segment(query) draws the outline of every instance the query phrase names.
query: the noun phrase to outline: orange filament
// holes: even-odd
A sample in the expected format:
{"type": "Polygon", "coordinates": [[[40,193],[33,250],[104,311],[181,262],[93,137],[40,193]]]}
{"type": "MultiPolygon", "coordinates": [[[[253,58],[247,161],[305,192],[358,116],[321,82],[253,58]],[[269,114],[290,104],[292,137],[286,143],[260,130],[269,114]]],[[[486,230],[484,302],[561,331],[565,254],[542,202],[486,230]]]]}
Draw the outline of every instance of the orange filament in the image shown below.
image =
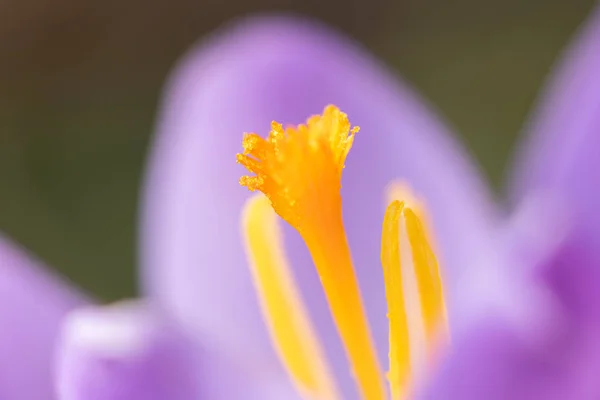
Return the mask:
{"type": "Polygon", "coordinates": [[[274,344],[279,356],[299,390],[309,398],[335,400],[340,398],[323,351],[294,282],[287,260],[282,250],[281,233],[274,213],[267,199],[260,194],[248,200],[243,213],[242,230],[254,280],[262,309],[274,344]]]}
{"type": "Polygon", "coordinates": [[[352,145],[357,128],[351,129],[347,116],[334,106],[327,106],[322,116],[314,116],[308,119],[307,124],[283,129],[281,124],[273,122],[271,132],[266,140],[255,134],[246,134],[243,141],[244,153],[237,155],[237,161],[257,176],[243,176],[239,182],[252,191],[259,190],[268,197],[275,211],[301,234],[311,254],[327,298],[329,307],[341,338],[360,392],[364,400],[384,400],[385,394],[380,369],[363,306],[342,219],[341,178],[346,157],[352,145]]]}

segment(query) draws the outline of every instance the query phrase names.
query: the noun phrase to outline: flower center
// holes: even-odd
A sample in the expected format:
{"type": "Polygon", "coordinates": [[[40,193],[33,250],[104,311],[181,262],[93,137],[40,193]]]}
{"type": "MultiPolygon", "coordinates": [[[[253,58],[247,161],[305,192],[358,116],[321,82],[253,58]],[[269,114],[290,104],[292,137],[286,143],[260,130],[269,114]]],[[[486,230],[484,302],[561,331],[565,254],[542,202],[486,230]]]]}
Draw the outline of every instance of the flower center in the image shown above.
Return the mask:
{"type": "MultiPolygon", "coordinates": [[[[263,312],[276,348],[284,364],[300,390],[313,398],[338,399],[339,395],[320,343],[296,288],[282,248],[276,219],[269,206],[269,202],[275,212],[298,231],[307,245],[320,278],[332,316],[343,344],[362,399],[367,400],[382,400],[387,398],[382,375],[363,305],[342,218],[341,179],[345,161],[358,128],[351,128],[347,115],[334,106],[327,106],[322,115],[309,118],[306,124],[284,129],[281,124],[273,122],[269,136],[265,139],[253,133],[243,136],[243,154],[237,154],[237,161],[256,175],[242,177],[239,183],[252,191],[259,190],[269,199],[260,196],[250,199],[244,211],[243,226],[246,248],[263,312]]],[[[421,206],[411,207],[394,197],[406,194],[396,184],[390,192],[392,200],[386,212],[383,225],[381,258],[383,267],[390,326],[390,354],[388,375],[392,400],[405,396],[410,369],[410,321],[407,317],[400,253],[401,231],[408,238],[419,297],[421,321],[428,348],[445,322],[445,308],[438,266],[428,238],[428,231],[423,224],[424,210],[421,206]]]]}

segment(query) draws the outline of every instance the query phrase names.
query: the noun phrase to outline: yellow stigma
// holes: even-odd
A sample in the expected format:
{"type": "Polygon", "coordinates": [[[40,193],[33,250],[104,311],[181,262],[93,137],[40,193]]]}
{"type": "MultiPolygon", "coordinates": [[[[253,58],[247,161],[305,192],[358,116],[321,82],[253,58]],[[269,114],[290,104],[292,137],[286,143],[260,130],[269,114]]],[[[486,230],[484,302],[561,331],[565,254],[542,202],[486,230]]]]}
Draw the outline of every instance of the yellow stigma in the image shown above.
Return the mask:
{"type": "MultiPolygon", "coordinates": [[[[237,161],[255,175],[242,177],[239,183],[252,191],[259,190],[267,197],[274,211],[298,231],[309,248],[362,400],[383,400],[387,398],[383,375],[377,357],[363,305],[342,218],[341,179],[345,161],[358,128],[351,128],[347,115],[331,104],[325,108],[323,115],[311,116],[304,125],[285,128],[273,121],[268,137],[264,139],[253,133],[243,136],[243,154],[237,154],[237,161]]],[[[398,400],[406,398],[418,363],[418,343],[424,345],[427,362],[440,332],[445,332],[446,318],[441,276],[431,243],[424,206],[414,200],[408,191],[396,184],[388,191],[388,204],[383,224],[381,253],[389,320],[389,379],[391,399],[398,400]]],[[[288,267],[276,222],[265,198],[260,196],[249,200],[244,211],[243,232],[246,248],[262,309],[275,346],[285,367],[301,391],[316,399],[335,400],[339,398],[333,378],[288,267]]]]}
{"type": "Polygon", "coordinates": [[[353,142],[354,136],[359,127],[351,128],[347,116],[336,107],[331,105],[325,108],[323,115],[310,117],[306,124],[284,129],[280,123],[272,122],[271,131],[265,140],[254,133],[244,135],[243,142],[243,154],[237,154],[237,161],[256,176],[243,176],[239,183],[252,191],[259,190],[267,196],[276,212],[301,233],[308,229],[314,228],[314,224],[322,225],[322,218],[336,218],[341,211],[341,178],[345,160],[353,142]]]}
{"type": "Polygon", "coordinates": [[[257,176],[241,178],[240,183],[252,190],[260,190],[269,198],[275,211],[301,234],[310,252],[320,277],[333,317],[342,340],[360,392],[365,400],[383,400],[385,392],[381,377],[380,369],[363,306],[342,219],[341,180],[345,159],[352,145],[354,136],[358,128],[351,129],[347,116],[334,106],[327,106],[322,116],[314,116],[308,119],[307,124],[283,130],[281,124],[273,122],[271,131],[266,141],[255,134],[247,134],[243,139],[244,155],[238,155],[237,160],[257,176]]]}

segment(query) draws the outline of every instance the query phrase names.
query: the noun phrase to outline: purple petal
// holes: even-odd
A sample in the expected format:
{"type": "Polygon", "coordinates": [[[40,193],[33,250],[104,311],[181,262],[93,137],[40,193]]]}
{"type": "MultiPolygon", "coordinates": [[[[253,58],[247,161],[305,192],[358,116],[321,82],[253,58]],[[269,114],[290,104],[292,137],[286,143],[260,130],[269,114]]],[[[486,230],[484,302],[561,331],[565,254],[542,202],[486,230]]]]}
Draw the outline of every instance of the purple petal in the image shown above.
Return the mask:
{"type": "Polygon", "coordinates": [[[278,392],[276,397],[269,397],[269,387],[260,387],[260,397],[250,382],[244,382],[230,369],[225,372],[223,360],[217,358],[207,359],[206,354],[199,360],[191,342],[170,322],[146,304],[130,302],[104,307],[84,308],[72,312],[65,321],[59,353],[58,391],[60,400],[131,400],[266,399],[296,400],[296,396],[278,392]]]}
{"type": "MultiPolygon", "coordinates": [[[[235,154],[241,150],[241,133],[252,131],[267,134],[272,119],[288,123],[302,123],[309,115],[322,112],[325,105],[333,103],[349,114],[351,121],[361,127],[345,169],[343,184],[345,222],[366,306],[382,362],[387,357],[387,323],[382,274],[379,260],[381,224],[385,205],[383,199],[384,188],[392,179],[403,178],[426,200],[433,217],[442,263],[449,281],[448,290],[451,299],[457,296],[455,285],[465,272],[474,269],[485,270],[494,260],[490,229],[493,212],[485,186],[466,156],[452,140],[447,130],[409,89],[355,44],[316,24],[294,19],[266,17],[241,22],[204,43],[184,59],[169,83],[152,155],[146,189],[143,219],[142,261],[147,291],[175,312],[181,322],[194,331],[213,335],[217,343],[250,360],[260,360],[264,368],[280,369],[272,360],[272,351],[261,320],[241,243],[239,230],[241,206],[250,194],[237,183],[244,170],[235,163],[235,154]]],[[[310,257],[298,235],[286,226],[285,238],[296,276],[330,355],[336,362],[337,370],[347,373],[342,354],[310,257]]]]}
{"type": "Polygon", "coordinates": [[[583,229],[593,232],[596,244],[600,244],[600,212],[596,211],[600,196],[600,140],[600,48],[600,8],[598,8],[584,27],[558,67],[530,125],[529,135],[517,158],[516,167],[513,174],[513,196],[517,201],[535,191],[540,191],[545,196],[552,196],[571,212],[583,229]]]}
{"type": "Polygon", "coordinates": [[[39,263],[29,257],[0,234],[0,357],[2,364],[0,371],[0,398],[14,400],[28,400],[32,399],[47,400],[53,399],[52,368],[55,343],[58,333],[60,321],[70,309],[85,302],[80,295],[43,269],[39,263]]]}
{"type": "MultiPolygon", "coordinates": [[[[600,342],[596,339],[600,331],[590,332],[585,335],[573,334],[578,328],[568,327],[549,340],[534,345],[497,320],[488,319],[482,322],[478,328],[463,336],[453,344],[453,353],[422,395],[417,397],[420,400],[438,400],[446,399],[477,400],[481,399],[492,400],[526,400],[535,399],[554,400],[571,399],[576,400],[597,399],[600,395],[600,386],[597,382],[597,372],[600,365],[600,342]]],[[[538,332],[539,337],[544,336],[543,332],[538,332]]]]}
{"type": "Polygon", "coordinates": [[[517,161],[514,177],[514,198],[517,202],[532,197],[541,198],[553,207],[554,212],[548,215],[551,220],[562,221],[563,225],[555,224],[554,235],[562,238],[552,250],[551,258],[538,268],[543,280],[547,282],[564,309],[565,317],[582,329],[593,329],[600,324],[600,236],[600,214],[598,207],[600,200],[600,109],[600,15],[599,7],[590,17],[558,68],[531,125],[531,131],[517,161]]]}
{"type": "Polygon", "coordinates": [[[600,367],[600,253],[600,213],[596,210],[600,192],[597,183],[600,178],[600,57],[600,10],[593,15],[562,63],[532,124],[530,136],[519,157],[514,175],[513,196],[519,211],[532,204],[525,213],[525,228],[533,234],[522,238],[513,230],[511,239],[519,257],[523,248],[534,279],[528,283],[532,291],[544,288],[553,301],[537,309],[546,314],[552,325],[530,329],[526,341],[511,324],[491,316],[454,342],[451,356],[425,392],[423,399],[531,399],[595,399],[600,397],[600,386],[595,373],[600,367]]]}

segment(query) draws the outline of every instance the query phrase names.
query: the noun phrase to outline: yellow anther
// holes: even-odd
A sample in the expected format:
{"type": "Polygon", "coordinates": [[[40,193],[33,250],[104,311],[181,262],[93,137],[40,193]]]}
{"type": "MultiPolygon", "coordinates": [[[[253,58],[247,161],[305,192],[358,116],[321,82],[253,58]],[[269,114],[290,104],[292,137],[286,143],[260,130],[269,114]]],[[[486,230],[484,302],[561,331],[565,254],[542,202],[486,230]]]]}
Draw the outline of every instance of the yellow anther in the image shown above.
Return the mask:
{"type": "Polygon", "coordinates": [[[438,263],[434,253],[431,248],[426,233],[427,232],[422,223],[414,211],[408,208],[404,212],[408,237],[410,243],[422,310],[422,315],[426,339],[429,348],[428,351],[430,354],[434,353],[437,346],[437,340],[443,337],[447,330],[447,324],[446,309],[441,278],[438,263]]]}
{"type": "MultiPolygon", "coordinates": [[[[414,282],[409,282],[404,284],[416,286],[419,321],[417,322],[422,326],[415,330],[423,333],[424,337],[411,338],[411,345],[418,346],[419,341],[423,343],[425,347],[426,364],[431,364],[441,340],[448,339],[448,333],[446,309],[443,291],[443,285],[438,263],[432,248],[432,242],[429,231],[427,215],[424,204],[417,199],[404,184],[394,182],[387,189],[387,199],[391,203],[388,210],[401,199],[404,206],[400,212],[400,225],[403,229],[399,236],[406,238],[410,248],[404,250],[410,253],[409,264],[401,268],[413,268],[414,282]]],[[[409,325],[415,322],[409,320],[409,325]]],[[[391,306],[388,299],[388,308],[391,306]]],[[[397,268],[401,267],[399,262],[397,268]]]]}
{"type": "Polygon", "coordinates": [[[386,211],[383,224],[381,247],[381,259],[384,275],[385,288],[388,307],[389,331],[389,367],[388,378],[390,386],[391,400],[399,400],[404,398],[408,379],[410,372],[410,347],[408,325],[405,306],[400,253],[400,232],[399,221],[405,204],[396,200],[389,205],[386,211]]]}
{"type": "Polygon", "coordinates": [[[242,228],[246,250],[250,263],[252,273],[264,316],[277,351],[283,364],[301,392],[311,399],[336,400],[340,398],[333,378],[323,352],[296,286],[283,249],[280,230],[274,213],[267,199],[260,194],[248,200],[243,211],[242,228]]]}
{"type": "Polygon", "coordinates": [[[237,161],[257,176],[241,177],[240,183],[252,190],[260,190],[268,197],[275,211],[301,234],[311,254],[325,292],[331,312],[344,346],[363,400],[385,400],[385,392],[380,369],[363,306],[342,219],[341,177],[346,157],[352,145],[357,128],[351,129],[347,116],[334,106],[327,106],[322,116],[310,117],[305,125],[283,129],[280,123],[273,122],[271,132],[266,140],[255,134],[246,134],[243,141],[244,153],[237,156],[237,161]]]}

